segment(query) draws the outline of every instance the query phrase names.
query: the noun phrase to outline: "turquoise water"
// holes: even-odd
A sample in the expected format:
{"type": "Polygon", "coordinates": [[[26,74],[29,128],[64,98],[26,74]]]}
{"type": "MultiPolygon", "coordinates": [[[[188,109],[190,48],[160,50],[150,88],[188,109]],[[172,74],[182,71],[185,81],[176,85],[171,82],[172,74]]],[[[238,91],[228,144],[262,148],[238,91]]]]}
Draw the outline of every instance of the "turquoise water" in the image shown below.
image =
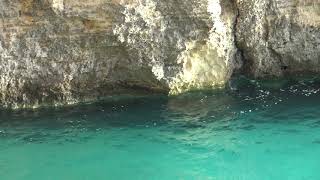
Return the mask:
{"type": "Polygon", "coordinates": [[[116,180],[127,179],[133,180],[138,179],[200,179],[235,180],[281,180],[320,179],[320,110],[320,84],[299,82],[295,84],[287,84],[285,88],[264,88],[254,83],[241,88],[235,88],[218,92],[196,92],[176,97],[168,97],[159,96],[104,102],[67,108],[17,111],[0,111],[0,180],[51,180],[63,179],[70,180],[93,179],[112,179],[116,180]]]}

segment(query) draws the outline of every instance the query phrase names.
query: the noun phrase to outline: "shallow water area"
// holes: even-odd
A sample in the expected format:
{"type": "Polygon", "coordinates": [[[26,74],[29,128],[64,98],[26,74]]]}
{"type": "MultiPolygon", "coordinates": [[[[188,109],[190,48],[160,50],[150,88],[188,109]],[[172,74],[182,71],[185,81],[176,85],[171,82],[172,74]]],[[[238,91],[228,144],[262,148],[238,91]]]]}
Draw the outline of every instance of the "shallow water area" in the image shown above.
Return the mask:
{"type": "Polygon", "coordinates": [[[13,111],[2,110],[0,114],[0,179],[31,179],[35,180],[56,179],[197,179],[215,179],[224,180],[243,179],[247,180],[268,179],[320,179],[318,168],[320,164],[318,157],[320,153],[320,84],[313,82],[298,82],[281,87],[271,88],[262,87],[257,81],[250,84],[228,90],[213,92],[208,91],[196,92],[174,97],[155,96],[143,98],[122,100],[111,102],[99,102],[94,104],[63,108],[13,111]]]}

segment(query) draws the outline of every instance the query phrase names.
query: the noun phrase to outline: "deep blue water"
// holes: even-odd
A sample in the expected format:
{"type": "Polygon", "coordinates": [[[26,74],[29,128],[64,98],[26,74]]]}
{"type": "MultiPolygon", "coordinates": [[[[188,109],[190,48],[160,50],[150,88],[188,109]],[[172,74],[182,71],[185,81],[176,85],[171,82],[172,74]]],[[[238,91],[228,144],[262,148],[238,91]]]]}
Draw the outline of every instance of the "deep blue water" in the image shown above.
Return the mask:
{"type": "Polygon", "coordinates": [[[138,179],[157,179],[161,180],[182,179],[253,180],[285,180],[320,179],[320,110],[320,86],[316,83],[296,82],[292,84],[287,83],[285,87],[274,85],[263,87],[253,81],[250,85],[243,85],[232,89],[212,92],[196,92],[174,97],[157,96],[110,101],[64,108],[15,111],[2,110],[0,114],[0,180],[31,180],[64,179],[68,180],[95,179],[133,180],[138,179]]]}

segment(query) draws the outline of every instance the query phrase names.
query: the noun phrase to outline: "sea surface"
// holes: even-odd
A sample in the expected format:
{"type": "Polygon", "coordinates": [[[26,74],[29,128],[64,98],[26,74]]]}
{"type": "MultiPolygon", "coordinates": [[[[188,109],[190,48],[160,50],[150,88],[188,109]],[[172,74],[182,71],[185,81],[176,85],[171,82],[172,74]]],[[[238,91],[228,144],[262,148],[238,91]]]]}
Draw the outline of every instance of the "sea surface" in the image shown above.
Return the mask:
{"type": "Polygon", "coordinates": [[[63,108],[49,108],[34,110],[17,110],[13,111],[5,110],[0,110],[0,180],[141,180],[210,180],[315,180],[320,179],[320,84],[311,80],[306,81],[263,82],[249,80],[244,83],[238,82],[231,84],[229,88],[213,91],[201,91],[189,93],[180,96],[168,97],[160,95],[112,100],[63,108]]]}

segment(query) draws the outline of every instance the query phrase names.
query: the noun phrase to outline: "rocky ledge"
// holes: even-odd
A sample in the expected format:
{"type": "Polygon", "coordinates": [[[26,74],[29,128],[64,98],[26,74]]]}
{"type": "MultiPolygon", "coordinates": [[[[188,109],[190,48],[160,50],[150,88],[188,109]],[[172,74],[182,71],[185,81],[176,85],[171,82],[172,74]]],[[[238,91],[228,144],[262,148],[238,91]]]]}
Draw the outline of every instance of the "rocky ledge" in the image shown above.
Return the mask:
{"type": "Polygon", "coordinates": [[[177,94],[194,89],[223,87],[234,73],[244,73],[248,76],[268,78],[275,76],[288,76],[294,73],[316,73],[320,71],[320,1],[316,0],[90,0],[0,0],[0,106],[15,108],[24,107],[36,107],[44,105],[60,105],[88,101],[119,94],[131,94],[135,92],[156,92],[177,94]]]}

